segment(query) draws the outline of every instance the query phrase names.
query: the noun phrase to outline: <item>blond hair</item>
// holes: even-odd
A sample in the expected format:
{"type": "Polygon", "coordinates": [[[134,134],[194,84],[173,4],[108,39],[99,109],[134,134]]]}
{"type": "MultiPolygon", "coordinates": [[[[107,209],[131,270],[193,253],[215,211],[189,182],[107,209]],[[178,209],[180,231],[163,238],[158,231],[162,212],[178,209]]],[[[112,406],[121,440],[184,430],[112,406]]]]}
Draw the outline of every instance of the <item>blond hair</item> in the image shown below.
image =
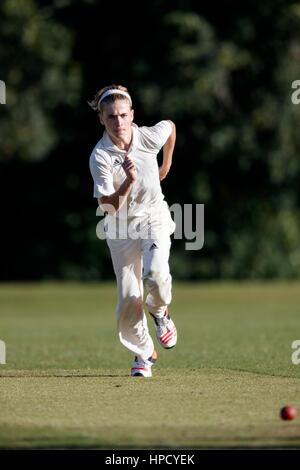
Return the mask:
{"type": "Polygon", "coordinates": [[[96,93],[93,100],[88,102],[89,106],[95,111],[101,114],[105,105],[106,104],[114,102],[117,100],[127,100],[130,105],[130,109],[132,106],[131,101],[125,96],[122,94],[115,93],[105,97],[100,103],[101,98],[103,94],[107,91],[112,89],[121,91],[129,94],[127,88],[121,85],[117,85],[113,84],[103,88],[96,93]]]}

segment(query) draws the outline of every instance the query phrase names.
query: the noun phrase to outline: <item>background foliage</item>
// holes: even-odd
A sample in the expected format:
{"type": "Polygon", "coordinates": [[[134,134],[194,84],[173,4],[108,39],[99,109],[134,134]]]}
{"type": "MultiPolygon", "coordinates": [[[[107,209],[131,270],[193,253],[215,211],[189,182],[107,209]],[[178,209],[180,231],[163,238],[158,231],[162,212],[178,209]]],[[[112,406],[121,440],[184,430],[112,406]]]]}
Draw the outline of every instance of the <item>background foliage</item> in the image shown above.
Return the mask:
{"type": "Polygon", "coordinates": [[[96,239],[96,203],[92,196],[92,181],[88,166],[89,155],[103,131],[86,103],[100,87],[117,82],[128,87],[133,97],[137,125],[151,125],[163,118],[175,120],[178,136],[172,172],[162,185],[168,203],[205,203],[205,242],[202,251],[184,251],[184,242],[174,241],[171,261],[173,276],[178,279],[300,278],[299,214],[300,160],[299,106],[291,103],[292,82],[300,78],[300,1],[267,0],[263,2],[240,2],[236,0],[201,2],[190,0],[115,3],[93,0],[3,0],[0,5],[0,78],[7,83],[7,104],[0,107],[0,192],[2,213],[0,280],[65,279],[103,279],[114,277],[106,244],[96,239]],[[134,19],[136,11],[142,20],[134,19]]]}

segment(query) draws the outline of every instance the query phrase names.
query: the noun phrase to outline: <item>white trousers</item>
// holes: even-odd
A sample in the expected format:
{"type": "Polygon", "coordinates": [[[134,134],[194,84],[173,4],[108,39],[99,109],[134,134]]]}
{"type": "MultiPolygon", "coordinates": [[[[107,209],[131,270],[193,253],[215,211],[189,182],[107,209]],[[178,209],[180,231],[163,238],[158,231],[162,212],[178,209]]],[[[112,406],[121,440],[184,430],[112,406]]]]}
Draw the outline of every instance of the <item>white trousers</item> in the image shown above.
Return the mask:
{"type": "Polygon", "coordinates": [[[148,329],[147,318],[144,309],[144,285],[146,289],[146,304],[150,312],[159,316],[163,315],[166,307],[171,301],[171,294],[172,280],[169,268],[169,256],[171,243],[170,236],[170,224],[168,220],[164,227],[160,227],[159,231],[154,230],[150,238],[144,239],[140,238],[136,239],[113,239],[107,238],[117,282],[118,294],[118,303],[116,308],[117,326],[119,338],[122,344],[137,356],[145,360],[151,356],[154,350],[154,345],[148,329]]]}

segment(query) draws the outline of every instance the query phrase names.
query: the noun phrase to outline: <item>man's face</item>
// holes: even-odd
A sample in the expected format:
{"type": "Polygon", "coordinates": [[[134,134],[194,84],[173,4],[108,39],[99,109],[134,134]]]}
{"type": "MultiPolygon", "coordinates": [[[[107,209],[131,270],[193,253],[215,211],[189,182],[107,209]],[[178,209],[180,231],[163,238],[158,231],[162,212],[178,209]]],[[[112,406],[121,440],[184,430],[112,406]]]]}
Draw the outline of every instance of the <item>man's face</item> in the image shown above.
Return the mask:
{"type": "Polygon", "coordinates": [[[104,105],[103,111],[100,115],[100,122],[104,125],[106,130],[112,139],[117,141],[125,139],[126,141],[131,134],[131,124],[133,121],[133,112],[130,108],[129,102],[126,100],[116,100],[115,102],[104,105]]]}

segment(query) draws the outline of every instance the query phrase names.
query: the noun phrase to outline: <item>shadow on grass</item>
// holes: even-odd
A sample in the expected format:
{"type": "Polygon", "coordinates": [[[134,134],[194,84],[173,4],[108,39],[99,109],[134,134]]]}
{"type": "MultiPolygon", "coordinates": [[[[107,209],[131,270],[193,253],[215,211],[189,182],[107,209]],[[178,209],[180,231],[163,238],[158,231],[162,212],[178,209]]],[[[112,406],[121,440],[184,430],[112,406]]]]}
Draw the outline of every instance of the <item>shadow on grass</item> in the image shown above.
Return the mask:
{"type": "Polygon", "coordinates": [[[66,371],[58,372],[60,371],[51,372],[47,371],[46,373],[35,371],[23,371],[18,371],[20,372],[14,371],[12,372],[8,371],[4,371],[0,373],[0,379],[3,378],[90,378],[110,378],[129,377],[128,373],[114,373],[108,372],[106,373],[102,371],[98,373],[96,372],[87,373],[74,370],[75,371],[66,371]]]}

